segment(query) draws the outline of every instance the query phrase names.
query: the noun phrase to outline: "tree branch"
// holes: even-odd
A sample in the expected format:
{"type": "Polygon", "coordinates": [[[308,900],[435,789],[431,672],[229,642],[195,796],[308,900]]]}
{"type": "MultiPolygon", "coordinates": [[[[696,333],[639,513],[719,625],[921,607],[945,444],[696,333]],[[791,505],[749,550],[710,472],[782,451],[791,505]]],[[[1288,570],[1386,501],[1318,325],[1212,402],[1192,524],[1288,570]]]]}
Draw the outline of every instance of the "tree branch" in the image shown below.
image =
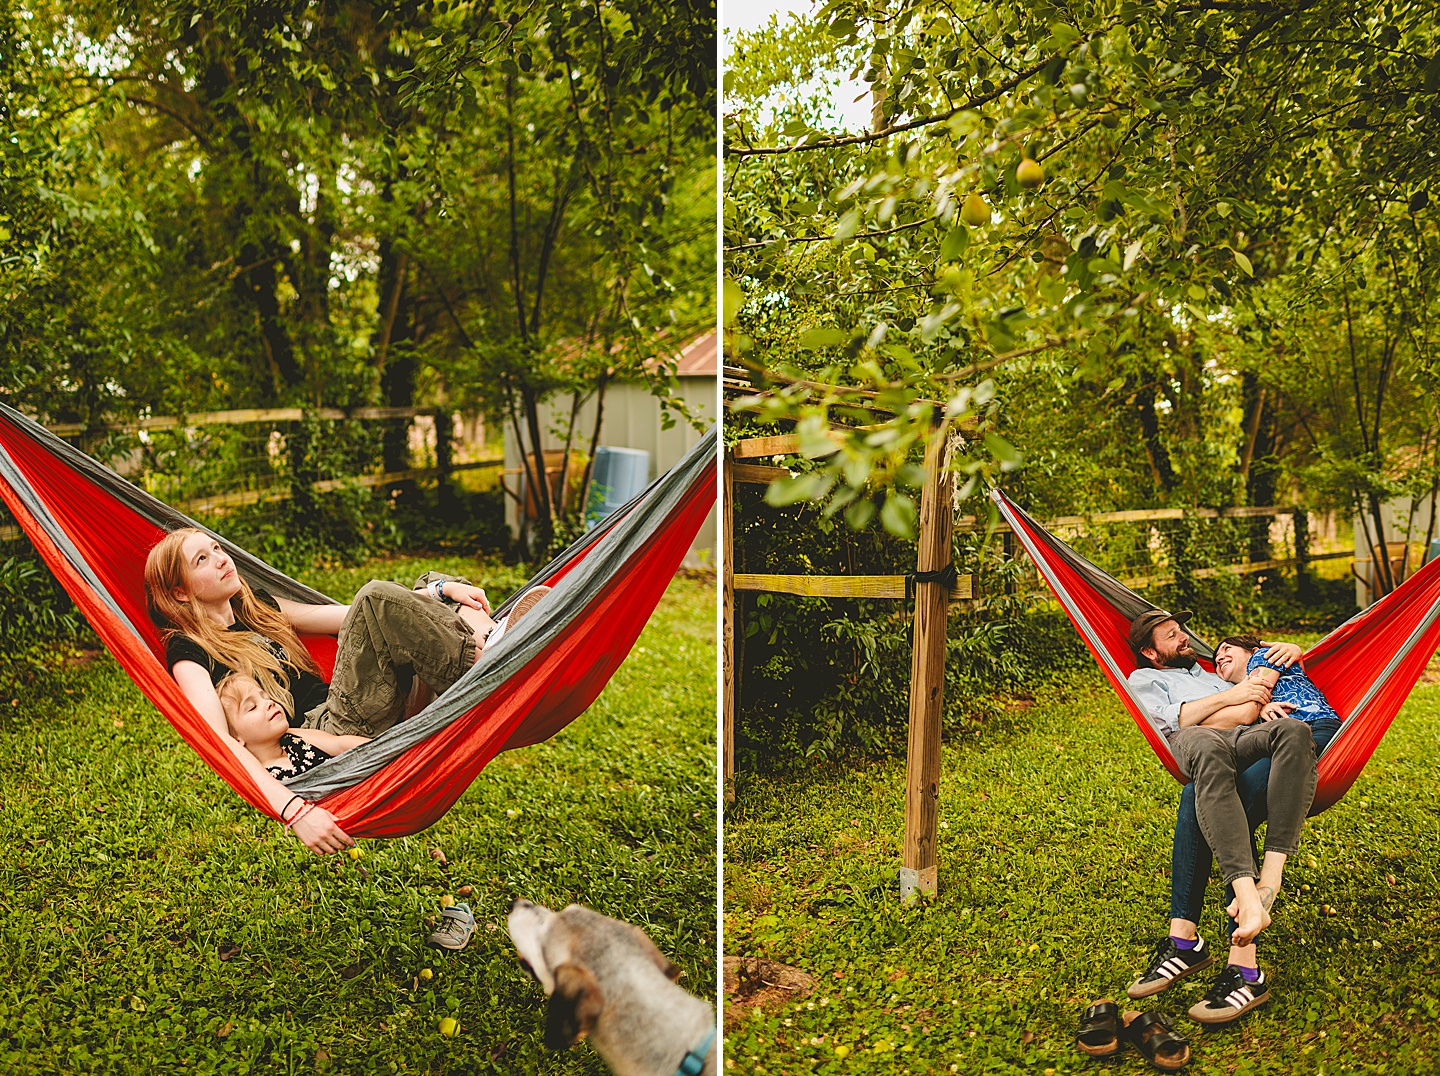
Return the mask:
{"type": "Polygon", "coordinates": [[[1043,69],[1055,56],[1045,58],[998,86],[989,93],[980,95],[943,112],[899,124],[893,124],[879,131],[864,135],[844,136],[791,146],[757,147],[744,148],[729,146],[725,147],[725,155],[743,158],[867,144],[882,140],[895,134],[947,121],[962,111],[980,107],[1003,96],[1043,69]]]}

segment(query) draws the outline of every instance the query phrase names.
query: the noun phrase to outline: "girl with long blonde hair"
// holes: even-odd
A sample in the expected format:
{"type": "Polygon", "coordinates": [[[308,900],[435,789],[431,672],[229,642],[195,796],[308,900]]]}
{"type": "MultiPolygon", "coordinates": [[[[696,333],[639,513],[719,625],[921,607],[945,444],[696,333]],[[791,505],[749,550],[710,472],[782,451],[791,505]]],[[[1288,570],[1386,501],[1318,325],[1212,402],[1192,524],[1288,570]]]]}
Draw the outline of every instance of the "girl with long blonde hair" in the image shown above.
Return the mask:
{"type": "MultiPolygon", "coordinates": [[[[309,849],[318,853],[335,852],[354,843],[325,809],[308,806],[284,786],[228,729],[216,685],[234,672],[253,679],[266,696],[281,704],[293,728],[319,729],[331,735],[373,737],[404,718],[405,702],[417,680],[442,693],[474,664],[488,637],[498,638],[484,591],[468,582],[430,573],[412,590],[384,581],[367,582],[350,605],[309,605],[271,596],[248,585],[221,543],[203,529],[181,528],[165,536],[150,550],[144,572],[150,614],[162,631],[170,671],[189,700],[236,755],[279,815],[309,849]],[[338,635],[337,656],[330,684],[325,682],[301,635],[338,635]]],[[[512,627],[550,588],[533,587],[506,619],[512,627]]]]}

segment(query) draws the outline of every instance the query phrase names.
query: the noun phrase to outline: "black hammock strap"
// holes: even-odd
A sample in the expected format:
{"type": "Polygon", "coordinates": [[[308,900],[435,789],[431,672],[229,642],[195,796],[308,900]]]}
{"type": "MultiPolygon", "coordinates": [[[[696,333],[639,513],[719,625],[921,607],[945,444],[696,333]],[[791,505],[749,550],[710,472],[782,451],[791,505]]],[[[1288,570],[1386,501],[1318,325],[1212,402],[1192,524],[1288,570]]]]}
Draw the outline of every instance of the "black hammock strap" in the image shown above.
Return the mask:
{"type": "Polygon", "coordinates": [[[905,591],[906,601],[914,601],[917,583],[933,583],[940,584],[948,590],[953,589],[957,579],[957,573],[954,563],[952,562],[939,569],[931,571],[918,571],[910,573],[905,576],[905,591]]]}

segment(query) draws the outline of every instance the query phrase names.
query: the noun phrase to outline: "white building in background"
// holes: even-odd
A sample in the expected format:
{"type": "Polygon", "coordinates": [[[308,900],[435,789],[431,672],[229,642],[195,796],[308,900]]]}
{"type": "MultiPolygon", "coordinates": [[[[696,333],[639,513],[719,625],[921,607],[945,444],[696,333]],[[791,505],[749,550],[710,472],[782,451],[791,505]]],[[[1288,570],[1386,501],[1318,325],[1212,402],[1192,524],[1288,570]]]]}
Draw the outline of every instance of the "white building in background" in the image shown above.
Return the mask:
{"type": "MultiPolygon", "coordinates": [[[[678,416],[671,429],[662,429],[661,406],[645,382],[617,380],[606,387],[598,446],[642,450],[649,454],[649,481],[674,465],[703,436],[678,416]]],[[[676,375],[680,386],[676,395],[707,430],[718,418],[718,335],[713,332],[694,340],[680,351],[676,375]]],[[[506,522],[513,536],[518,536],[521,526],[519,495],[524,485],[521,450],[529,451],[529,442],[518,443],[514,429],[506,426],[504,442],[504,482],[517,496],[506,496],[506,522]]],[[[556,467],[564,447],[563,431],[569,419],[570,396],[558,395],[539,409],[544,451],[556,453],[556,467]]],[[[717,533],[716,514],[712,507],[685,560],[690,566],[714,565],[717,533]]],[[[586,451],[594,428],[596,401],[592,398],[583,405],[578,415],[572,452],[586,451]]]]}
{"type": "MultiPolygon", "coordinates": [[[[1422,498],[1413,505],[1407,496],[1384,503],[1382,511],[1392,575],[1408,577],[1424,563],[1440,554],[1440,519],[1436,523],[1428,550],[1424,541],[1431,529],[1429,499],[1422,498]],[[1407,531],[1410,538],[1408,551],[1406,545],[1407,531]]],[[[1364,609],[1379,597],[1379,589],[1372,587],[1375,576],[1374,551],[1370,543],[1374,536],[1368,515],[1355,517],[1353,521],[1355,539],[1354,568],[1357,606],[1364,609]]]]}

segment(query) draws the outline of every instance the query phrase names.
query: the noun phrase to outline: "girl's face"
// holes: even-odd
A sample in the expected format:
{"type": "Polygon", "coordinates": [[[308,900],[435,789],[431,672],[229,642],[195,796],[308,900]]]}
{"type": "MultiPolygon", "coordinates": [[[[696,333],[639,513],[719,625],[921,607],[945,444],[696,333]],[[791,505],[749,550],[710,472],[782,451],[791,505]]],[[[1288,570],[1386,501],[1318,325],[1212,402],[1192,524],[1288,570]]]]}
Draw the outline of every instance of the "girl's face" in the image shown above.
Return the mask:
{"type": "Polygon", "coordinates": [[[227,601],[241,590],[241,581],[234,564],[217,541],[203,533],[187,535],[182,545],[187,586],[185,593],[177,590],[175,598],[182,601],[188,600],[201,604],[214,604],[227,601]]]}
{"type": "Polygon", "coordinates": [[[1217,648],[1214,660],[1215,671],[1222,679],[1238,684],[1245,678],[1247,665],[1253,651],[1245,650],[1233,644],[1226,643],[1217,648]]]}
{"type": "Polygon", "coordinates": [[[282,706],[263,692],[258,683],[244,676],[226,694],[226,715],[233,732],[245,745],[276,744],[289,727],[287,716],[282,706]]]}

